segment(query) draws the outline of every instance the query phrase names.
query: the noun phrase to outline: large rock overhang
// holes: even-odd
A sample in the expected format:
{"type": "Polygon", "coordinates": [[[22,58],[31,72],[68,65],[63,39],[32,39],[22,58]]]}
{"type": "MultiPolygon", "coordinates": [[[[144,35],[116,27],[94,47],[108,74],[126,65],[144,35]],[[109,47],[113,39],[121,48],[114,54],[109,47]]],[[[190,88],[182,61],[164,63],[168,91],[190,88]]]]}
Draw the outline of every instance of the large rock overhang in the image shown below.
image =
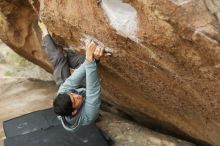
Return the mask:
{"type": "Polygon", "coordinates": [[[54,1],[49,0],[43,1],[6,1],[0,2],[2,20],[1,21],[1,39],[19,54],[51,72],[52,70],[42,50],[41,45],[40,32],[36,24],[37,17],[40,8],[43,21],[51,32],[60,38],[57,39],[71,46],[78,48],[80,45],[80,38],[85,34],[94,37],[109,47],[120,50],[116,57],[103,59],[100,65],[100,73],[102,84],[103,101],[104,100],[116,106],[134,118],[149,119],[162,125],[167,129],[179,130],[196,139],[198,139],[213,145],[218,145],[220,142],[220,79],[220,31],[219,27],[220,13],[220,2],[216,0],[211,1],[207,0],[151,0],[147,1],[143,0],[128,0],[123,2],[119,0],[103,0],[97,3],[97,0],[68,0],[64,1],[60,0],[54,1]],[[18,11],[14,11],[15,6],[18,11]]]}

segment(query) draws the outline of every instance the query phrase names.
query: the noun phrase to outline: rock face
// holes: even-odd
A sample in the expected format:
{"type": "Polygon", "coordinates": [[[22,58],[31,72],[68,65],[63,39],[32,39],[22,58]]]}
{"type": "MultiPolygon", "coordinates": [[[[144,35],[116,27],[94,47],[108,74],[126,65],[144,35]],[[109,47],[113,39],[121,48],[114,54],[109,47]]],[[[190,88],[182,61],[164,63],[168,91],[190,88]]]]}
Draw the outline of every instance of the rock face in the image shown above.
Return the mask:
{"type": "Polygon", "coordinates": [[[10,47],[17,53],[31,61],[36,64],[37,64],[45,69],[50,72],[52,72],[52,69],[50,64],[48,61],[46,56],[42,50],[41,45],[41,32],[37,22],[38,22],[38,20],[39,2],[37,1],[31,1],[23,0],[25,1],[13,0],[1,0],[0,3],[0,39],[10,47]]]}
{"type": "Polygon", "coordinates": [[[51,72],[51,68],[44,55],[40,46],[40,37],[36,21],[39,8],[43,21],[49,30],[59,37],[59,40],[77,48],[80,44],[80,38],[85,34],[94,37],[109,47],[120,50],[118,56],[102,60],[100,67],[100,73],[102,81],[102,87],[103,99],[116,106],[136,119],[141,119],[154,124],[170,131],[179,131],[175,132],[181,135],[185,134],[196,139],[216,146],[220,146],[220,43],[220,0],[214,0],[123,0],[104,0],[100,1],[92,0],[64,0],[66,1],[59,0],[53,1],[49,0],[41,1],[26,0],[22,1],[14,0],[9,1],[5,0],[0,2],[1,12],[0,27],[0,36],[2,40],[18,53],[51,72]]]}

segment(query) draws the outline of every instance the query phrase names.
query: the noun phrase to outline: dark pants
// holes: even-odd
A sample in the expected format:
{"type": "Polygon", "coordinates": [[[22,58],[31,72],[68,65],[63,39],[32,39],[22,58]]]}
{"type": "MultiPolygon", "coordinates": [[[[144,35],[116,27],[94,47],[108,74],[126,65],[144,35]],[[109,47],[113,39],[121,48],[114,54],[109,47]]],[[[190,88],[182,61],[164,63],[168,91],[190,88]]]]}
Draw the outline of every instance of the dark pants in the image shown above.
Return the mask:
{"type": "MultiPolygon", "coordinates": [[[[73,51],[67,51],[67,55],[65,56],[63,52],[57,48],[50,36],[51,35],[46,35],[43,39],[43,47],[47,55],[50,62],[52,63],[53,67],[53,75],[56,83],[59,87],[70,75],[70,68],[76,69],[77,68],[84,62],[85,58],[85,56],[73,51]]],[[[85,87],[85,79],[81,82],[81,86],[84,87],[85,87]]]]}

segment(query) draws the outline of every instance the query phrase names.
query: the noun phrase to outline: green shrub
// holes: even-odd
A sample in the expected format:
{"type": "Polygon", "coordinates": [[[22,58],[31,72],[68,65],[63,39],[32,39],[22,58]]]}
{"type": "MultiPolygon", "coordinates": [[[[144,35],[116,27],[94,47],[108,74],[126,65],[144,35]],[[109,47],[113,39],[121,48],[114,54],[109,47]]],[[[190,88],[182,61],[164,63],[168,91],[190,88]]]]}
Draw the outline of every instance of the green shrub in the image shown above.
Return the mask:
{"type": "Polygon", "coordinates": [[[25,67],[31,65],[31,63],[27,60],[24,58],[13,52],[10,52],[7,58],[9,59],[7,59],[9,63],[15,64],[19,66],[25,67]]]}

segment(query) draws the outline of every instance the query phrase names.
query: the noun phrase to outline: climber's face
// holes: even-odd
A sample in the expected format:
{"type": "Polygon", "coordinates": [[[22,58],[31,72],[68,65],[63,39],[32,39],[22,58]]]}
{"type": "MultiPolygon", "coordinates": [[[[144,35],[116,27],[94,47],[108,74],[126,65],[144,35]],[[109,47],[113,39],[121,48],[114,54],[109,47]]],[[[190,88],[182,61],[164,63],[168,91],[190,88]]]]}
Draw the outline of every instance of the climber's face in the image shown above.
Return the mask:
{"type": "Polygon", "coordinates": [[[73,110],[72,115],[75,115],[81,106],[83,102],[84,99],[83,96],[79,95],[75,93],[71,93],[73,92],[67,94],[69,95],[72,102],[72,104],[74,111],[73,110]]]}

